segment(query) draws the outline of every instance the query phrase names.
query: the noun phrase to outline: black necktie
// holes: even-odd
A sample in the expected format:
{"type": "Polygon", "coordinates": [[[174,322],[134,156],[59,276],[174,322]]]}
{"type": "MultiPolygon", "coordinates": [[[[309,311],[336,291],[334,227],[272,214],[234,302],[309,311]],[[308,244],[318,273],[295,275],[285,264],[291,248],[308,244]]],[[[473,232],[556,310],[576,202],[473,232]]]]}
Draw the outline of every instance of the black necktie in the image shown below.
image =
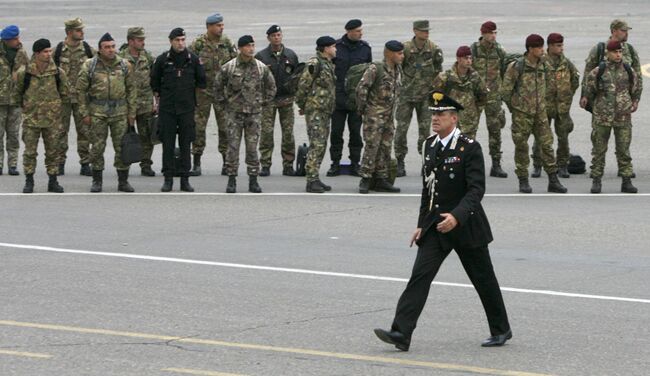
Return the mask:
{"type": "Polygon", "coordinates": [[[433,151],[433,155],[434,159],[437,159],[441,153],[443,148],[442,143],[443,142],[438,141],[435,145],[433,151]]]}

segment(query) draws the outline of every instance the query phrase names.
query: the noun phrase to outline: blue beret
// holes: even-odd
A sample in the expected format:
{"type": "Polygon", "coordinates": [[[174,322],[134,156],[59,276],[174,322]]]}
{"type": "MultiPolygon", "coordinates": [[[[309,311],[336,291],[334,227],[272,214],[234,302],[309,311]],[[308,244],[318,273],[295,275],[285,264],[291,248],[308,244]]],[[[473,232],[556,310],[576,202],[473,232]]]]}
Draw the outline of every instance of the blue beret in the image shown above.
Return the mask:
{"type": "Polygon", "coordinates": [[[3,40],[10,40],[18,37],[20,33],[18,26],[14,25],[10,25],[5,28],[4,28],[0,34],[0,38],[3,40]]]}
{"type": "Polygon", "coordinates": [[[402,51],[404,49],[404,45],[400,42],[396,40],[391,40],[385,43],[385,48],[391,51],[396,52],[402,51]]]}
{"type": "Polygon", "coordinates": [[[219,13],[218,12],[211,15],[206,18],[206,24],[214,24],[223,22],[223,16],[219,13]]]}
{"type": "Polygon", "coordinates": [[[325,47],[330,46],[336,44],[336,40],[333,38],[329,36],[322,36],[317,39],[316,43],[318,47],[325,47]]]}
{"type": "Polygon", "coordinates": [[[238,47],[242,47],[254,42],[254,40],[252,36],[250,35],[243,35],[245,36],[240,37],[238,41],[238,47]]]}
{"type": "Polygon", "coordinates": [[[279,25],[273,25],[267,29],[266,34],[268,35],[276,33],[282,31],[279,25]]]}
{"type": "Polygon", "coordinates": [[[352,30],[358,28],[362,26],[362,21],[358,19],[354,19],[350,20],[346,23],[345,28],[347,30],[352,30]]]}
{"type": "Polygon", "coordinates": [[[101,43],[103,42],[110,41],[114,41],[114,38],[107,32],[101,37],[98,43],[98,46],[101,47],[101,43]]]}

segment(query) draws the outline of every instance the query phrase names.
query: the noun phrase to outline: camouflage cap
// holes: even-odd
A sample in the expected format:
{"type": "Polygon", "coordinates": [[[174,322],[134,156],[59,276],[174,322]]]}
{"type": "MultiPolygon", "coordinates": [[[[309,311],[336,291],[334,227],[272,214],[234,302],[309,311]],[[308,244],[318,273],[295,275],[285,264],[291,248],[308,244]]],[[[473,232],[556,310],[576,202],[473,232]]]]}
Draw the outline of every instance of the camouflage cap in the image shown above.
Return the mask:
{"type": "Polygon", "coordinates": [[[428,20],[418,20],[413,22],[413,28],[417,30],[424,31],[429,31],[430,29],[428,20]]]}
{"type": "Polygon", "coordinates": [[[138,38],[145,38],[145,34],[144,29],[143,27],[132,27],[127,30],[127,39],[138,38]]]}
{"type": "Polygon", "coordinates": [[[65,28],[67,30],[82,29],[86,26],[83,23],[81,18],[77,17],[78,18],[68,20],[64,22],[65,28]]]}
{"type": "Polygon", "coordinates": [[[621,30],[626,31],[632,29],[632,28],[628,26],[627,22],[624,21],[619,19],[614,19],[610,25],[610,30],[621,30]]]}

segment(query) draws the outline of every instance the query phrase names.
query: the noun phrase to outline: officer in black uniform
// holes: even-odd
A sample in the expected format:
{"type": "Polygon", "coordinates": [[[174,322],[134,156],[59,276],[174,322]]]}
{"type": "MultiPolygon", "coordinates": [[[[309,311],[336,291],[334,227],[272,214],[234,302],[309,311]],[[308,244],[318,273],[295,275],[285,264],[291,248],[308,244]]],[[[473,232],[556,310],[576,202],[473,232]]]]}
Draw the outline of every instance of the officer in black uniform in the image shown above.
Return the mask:
{"type": "Polygon", "coordinates": [[[493,240],[488,220],[481,204],[485,189],[485,175],[483,153],[479,143],[461,134],[457,127],[458,111],[464,109],[456,101],[440,92],[434,92],[429,108],[432,112],[432,135],[422,144],[423,168],[423,186],[418,226],[411,239],[411,247],[415,242],[419,247],[411,277],[399,300],[391,330],[375,329],[375,333],[382,341],[395,345],[399,350],[408,351],[412,334],[427,299],[431,284],[442,263],[452,250],[456,251],[467,274],[478,293],[487,315],[491,336],[481,344],[486,347],[503,345],[512,335],[499,285],[493,270],[487,244],[493,240]]]}
{"type": "Polygon", "coordinates": [[[194,112],[196,104],[196,89],[205,89],[207,85],[205,71],[198,57],[186,49],[185,38],[185,31],[181,28],[176,28],[171,31],[169,38],[171,46],[170,50],[157,57],[151,72],[151,86],[155,95],[156,109],[159,114],[159,134],[163,148],[163,165],[164,183],[160,191],[167,192],[172,191],[173,177],[175,173],[174,152],[176,144],[176,134],[178,134],[178,141],[182,165],[181,178],[181,190],[191,192],[195,191],[189,183],[190,157],[191,150],[190,145],[195,138],[195,131],[194,112]]]}

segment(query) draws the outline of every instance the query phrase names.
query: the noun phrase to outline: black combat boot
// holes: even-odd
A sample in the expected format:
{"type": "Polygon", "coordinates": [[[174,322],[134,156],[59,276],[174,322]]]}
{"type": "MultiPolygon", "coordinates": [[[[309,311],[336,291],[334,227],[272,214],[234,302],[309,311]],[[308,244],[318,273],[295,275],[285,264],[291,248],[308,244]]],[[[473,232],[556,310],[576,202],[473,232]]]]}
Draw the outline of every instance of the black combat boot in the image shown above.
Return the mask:
{"type": "Polygon", "coordinates": [[[119,170],[117,171],[118,175],[118,191],[125,192],[134,192],[134,188],[130,185],[128,181],[128,177],[129,171],[127,170],[119,170]]]}
{"type": "Polygon", "coordinates": [[[529,181],[527,177],[522,178],[521,176],[519,179],[519,192],[522,193],[528,193],[526,194],[532,193],[532,189],[530,185],[529,186],[529,181]]]}
{"type": "Polygon", "coordinates": [[[362,178],[359,184],[359,193],[364,194],[370,193],[369,192],[371,179],[369,178],[362,178]]]}
{"type": "Polygon", "coordinates": [[[257,176],[249,176],[249,192],[254,193],[262,193],[262,190],[258,183],[257,178],[257,176]]]}
{"type": "Polygon", "coordinates": [[[260,171],[259,176],[264,176],[262,177],[270,176],[270,167],[268,166],[263,166],[260,171]]]}
{"type": "Polygon", "coordinates": [[[566,165],[563,166],[558,168],[558,176],[561,178],[570,178],[570,173],[569,175],[568,169],[566,165]]]}
{"type": "Polygon", "coordinates": [[[405,163],[403,158],[399,158],[401,159],[397,159],[397,172],[396,176],[398,177],[402,177],[406,176],[405,167],[405,163]]]}
{"type": "Polygon", "coordinates": [[[330,168],[327,172],[326,175],[330,177],[337,176],[341,175],[340,174],[340,162],[338,161],[333,161],[330,168]]]}
{"type": "Polygon", "coordinates": [[[360,177],[359,170],[360,172],[360,166],[358,161],[352,160],[354,161],[351,161],[350,171],[350,175],[353,176],[360,177]]]}
{"type": "Polygon", "coordinates": [[[494,177],[503,178],[507,178],[508,174],[503,170],[500,164],[500,159],[498,158],[493,158],[492,161],[492,166],[490,172],[490,176],[494,177]]]}
{"type": "Polygon", "coordinates": [[[201,155],[195,154],[193,157],[193,167],[191,171],[190,172],[190,176],[201,176],[202,172],[201,171],[201,155]]]}
{"type": "Polygon", "coordinates": [[[156,174],[151,167],[152,166],[143,166],[141,169],[141,176],[154,177],[156,174]]]}
{"type": "Polygon", "coordinates": [[[594,177],[592,181],[592,186],[590,192],[593,194],[597,194],[601,193],[602,189],[602,185],[601,178],[599,177],[594,177]]]}
{"type": "Polygon", "coordinates": [[[328,185],[319,180],[318,179],[318,183],[319,183],[322,188],[323,186],[324,191],[331,191],[332,187],[328,185]]]}
{"type": "Polygon", "coordinates": [[[47,175],[49,176],[48,187],[48,192],[60,193],[64,193],[64,188],[60,185],[59,184],[57,178],[57,174],[53,174],[51,175],[47,175]]]}
{"type": "Polygon", "coordinates": [[[624,193],[632,193],[634,194],[638,192],[638,189],[632,184],[631,177],[623,177],[622,179],[621,192],[624,193]]]}
{"type": "Polygon", "coordinates": [[[549,179],[548,187],[547,191],[550,193],[565,193],[567,192],[567,188],[562,185],[559,180],[557,173],[553,173],[548,175],[549,179]]]}
{"type": "Polygon", "coordinates": [[[389,179],[383,178],[375,178],[375,185],[374,190],[377,192],[381,192],[398,193],[400,192],[400,188],[396,187],[387,180],[389,179]]]}
{"type": "MultiPolygon", "coordinates": [[[[82,163],[81,166],[80,171],[80,175],[83,176],[92,176],[92,172],[89,163],[82,163]]],[[[63,175],[62,173],[61,175],[63,175]]],[[[60,170],[61,172],[61,169],[60,170]]]]}
{"type": "Polygon", "coordinates": [[[92,183],[91,187],[90,192],[95,193],[102,192],[103,176],[103,171],[101,170],[92,170],[92,183]]]}
{"type": "Polygon", "coordinates": [[[25,177],[25,185],[23,189],[23,193],[33,193],[34,187],[34,183],[33,174],[26,174],[25,177]]]}
{"type": "Polygon", "coordinates": [[[16,166],[11,166],[13,167],[9,167],[8,172],[8,174],[13,176],[17,176],[19,175],[19,171],[18,171],[16,166]]]}
{"type": "Polygon", "coordinates": [[[226,193],[236,193],[236,176],[229,176],[229,179],[227,184],[226,193]]]}
{"type": "Polygon", "coordinates": [[[311,193],[324,193],[325,191],[324,187],[320,184],[319,180],[316,180],[312,181],[308,181],[306,185],[306,192],[311,193]]]}
{"type": "Polygon", "coordinates": [[[65,163],[60,163],[58,166],[58,175],[61,176],[65,175],[65,163]]]}
{"type": "Polygon", "coordinates": [[[542,169],[541,166],[535,166],[534,164],[533,168],[533,172],[531,173],[531,177],[536,178],[537,178],[541,177],[541,173],[542,169]]]}
{"type": "Polygon", "coordinates": [[[168,192],[172,191],[173,185],[173,177],[171,176],[165,176],[164,178],[164,182],[161,188],[161,192],[168,192]]]}
{"type": "Polygon", "coordinates": [[[282,171],[283,176],[296,176],[295,173],[295,171],[291,165],[288,165],[283,167],[283,173],[282,171]]]}
{"type": "Polygon", "coordinates": [[[188,192],[194,192],[194,188],[190,185],[189,181],[189,177],[185,176],[180,178],[180,187],[181,191],[188,192]]]}

